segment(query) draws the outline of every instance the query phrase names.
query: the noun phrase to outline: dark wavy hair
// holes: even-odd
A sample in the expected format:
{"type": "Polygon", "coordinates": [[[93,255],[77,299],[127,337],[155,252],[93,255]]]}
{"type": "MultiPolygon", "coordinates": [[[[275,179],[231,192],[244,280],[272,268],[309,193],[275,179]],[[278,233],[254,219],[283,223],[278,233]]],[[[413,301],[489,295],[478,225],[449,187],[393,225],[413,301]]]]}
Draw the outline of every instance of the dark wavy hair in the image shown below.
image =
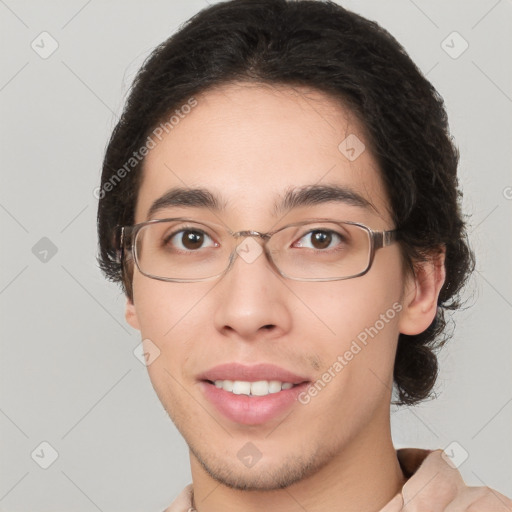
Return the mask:
{"type": "Polygon", "coordinates": [[[460,208],[461,193],[458,187],[457,170],[459,155],[450,135],[443,99],[415,65],[400,44],[380,26],[330,1],[302,0],[232,0],[210,6],[194,16],[171,37],[157,47],[146,60],[136,76],[120,119],[113,131],[104,158],[98,212],[99,266],[107,278],[120,284],[128,298],[132,298],[132,266],[121,264],[115,232],[116,225],[132,225],[143,163],[130,161],[134,168],[124,174],[119,171],[142,146],[155,128],[192,97],[213,87],[240,81],[314,88],[340,101],[354,113],[365,129],[367,140],[378,162],[391,205],[394,223],[400,231],[400,245],[407,267],[414,272],[414,264],[429,257],[441,248],[445,248],[446,280],[439,295],[437,314],[431,325],[420,335],[399,335],[394,371],[394,381],[398,397],[396,404],[414,404],[431,396],[438,372],[437,350],[448,338],[445,313],[460,307],[460,291],[474,267],[474,258],[467,242],[464,220],[460,208]],[[116,172],[124,177],[113,182],[116,172]]]}

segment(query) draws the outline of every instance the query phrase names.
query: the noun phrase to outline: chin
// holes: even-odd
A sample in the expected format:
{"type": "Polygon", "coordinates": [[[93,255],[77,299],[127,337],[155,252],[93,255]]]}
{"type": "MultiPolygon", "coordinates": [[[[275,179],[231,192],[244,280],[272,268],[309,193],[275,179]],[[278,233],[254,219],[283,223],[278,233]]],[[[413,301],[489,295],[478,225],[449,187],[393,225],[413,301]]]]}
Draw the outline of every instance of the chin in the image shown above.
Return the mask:
{"type": "Polygon", "coordinates": [[[241,491],[271,491],[285,488],[305,479],[319,471],[331,459],[317,452],[316,453],[288,456],[284,457],[280,460],[265,461],[264,458],[256,462],[252,467],[248,467],[234,455],[234,459],[222,458],[215,454],[207,454],[199,453],[189,445],[190,450],[204,471],[213,479],[224,486],[241,491]]]}

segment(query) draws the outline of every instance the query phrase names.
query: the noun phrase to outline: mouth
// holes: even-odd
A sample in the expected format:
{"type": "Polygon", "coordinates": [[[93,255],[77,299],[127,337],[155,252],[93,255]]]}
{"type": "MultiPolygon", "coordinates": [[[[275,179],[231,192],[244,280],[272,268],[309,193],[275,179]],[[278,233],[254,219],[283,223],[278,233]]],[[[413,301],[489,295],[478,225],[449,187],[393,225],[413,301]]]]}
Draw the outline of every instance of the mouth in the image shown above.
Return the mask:
{"type": "Polygon", "coordinates": [[[199,377],[201,389],[205,397],[221,415],[235,423],[243,425],[261,425],[281,417],[296,404],[298,395],[307,388],[311,381],[304,377],[292,373],[276,366],[263,364],[251,366],[236,364],[225,364],[211,369],[199,377]]]}

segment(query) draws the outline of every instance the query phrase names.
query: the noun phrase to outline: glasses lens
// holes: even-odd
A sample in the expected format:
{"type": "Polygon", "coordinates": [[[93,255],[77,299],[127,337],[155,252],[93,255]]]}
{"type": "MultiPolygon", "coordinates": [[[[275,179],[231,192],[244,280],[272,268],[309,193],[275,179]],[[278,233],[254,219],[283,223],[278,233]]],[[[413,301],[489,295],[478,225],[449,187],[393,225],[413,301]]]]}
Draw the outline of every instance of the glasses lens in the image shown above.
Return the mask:
{"type": "Polygon", "coordinates": [[[369,230],[353,224],[330,222],[319,222],[296,226],[291,226],[275,233],[269,243],[269,250],[276,265],[288,278],[308,280],[321,279],[341,279],[355,276],[366,271],[369,265],[371,241],[369,230]]]}
{"type": "Polygon", "coordinates": [[[135,249],[137,261],[140,271],[148,276],[170,279],[185,280],[204,279],[218,275],[224,271],[228,264],[230,252],[229,243],[225,243],[226,234],[210,226],[200,223],[178,220],[158,222],[145,225],[137,233],[135,244],[135,249]]]}

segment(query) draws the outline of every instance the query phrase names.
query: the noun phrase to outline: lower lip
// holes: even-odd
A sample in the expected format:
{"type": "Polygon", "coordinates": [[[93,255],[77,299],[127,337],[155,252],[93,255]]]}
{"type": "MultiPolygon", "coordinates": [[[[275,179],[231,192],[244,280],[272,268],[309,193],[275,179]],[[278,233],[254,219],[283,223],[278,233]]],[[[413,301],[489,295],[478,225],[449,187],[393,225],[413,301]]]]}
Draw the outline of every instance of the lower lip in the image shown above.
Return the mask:
{"type": "Polygon", "coordinates": [[[259,425],[267,422],[280,416],[296,402],[299,394],[306,389],[309,383],[306,382],[295,386],[289,389],[263,396],[258,396],[238,395],[224,390],[207,381],[201,381],[201,388],[207,399],[216,407],[219,412],[232,421],[244,425],[259,425]]]}

